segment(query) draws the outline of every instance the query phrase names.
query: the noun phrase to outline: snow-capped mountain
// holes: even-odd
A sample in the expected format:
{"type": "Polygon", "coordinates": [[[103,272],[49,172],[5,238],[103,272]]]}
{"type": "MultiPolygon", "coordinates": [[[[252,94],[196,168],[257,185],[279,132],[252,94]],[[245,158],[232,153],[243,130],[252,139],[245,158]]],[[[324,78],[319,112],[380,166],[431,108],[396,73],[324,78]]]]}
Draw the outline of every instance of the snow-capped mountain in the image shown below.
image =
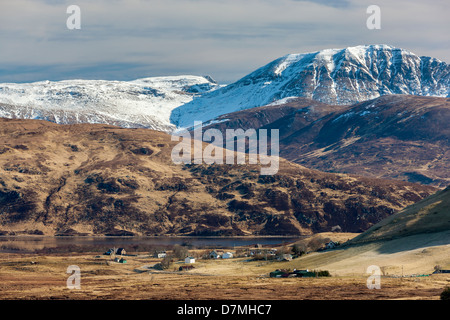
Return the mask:
{"type": "Polygon", "coordinates": [[[293,97],[305,97],[329,104],[345,105],[364,101],[388,94],[405,94],[429,96],[448,97],[450,93],[450,65],[430,57],[420,57],[408,51],[385,45],[368,45],[337,49],[330,49],[311,53],[295,54],[290,54],[280,58],[262,67],[234,83],[205,94],[198,98],[174,110],[171,118],[173,123],[182,127],[190,126],[195,119],[204,121],[215,118],[220,115],[236,111],[270,104],[282,99],[293,97]]]}
{"type": "Polygon", "coordinates": [[[36,119],[42,119],[64,124],[81,123],[100,123],[111,124],[126,127],[144,127],[162,131],[171,131],[176,127],[169,122],[170,114],[173,109],[190,101],[197,95],[214,89],[219,86],[209,77],[187,76],[176,76],[172,77],[159,77],[139,79],[134,81],[73,80],[53,82],[48,81],[20,84],[9,83],[0,85],[0,117],[11,118],[36,119]]]}
{"type": "Polygon", "coordinates": [[[54,82],[49,81],[23,84],[0,84],[0,117],[50,120],[57,123],[104,123],[127,127],[144,127],[162,131],[170,132],[177,127],[191,127],[196,120],[205,122],[226,114],[244,109],[285,102],[291,98],[300,97],[310,98],[324,103],[338,105],[347,105],[390,94],[404,94],[445,97],[450,97],[450,65],[430,57],[420,57],[408,51],[385,45],[368,45],[337,49],[331,49],[310,53],[290,54],[275,60],[244,77],[236,82],[226,86],[219,85],[209,77],[190,76],[160,77],[140,79],[133,81],[72,80],[54,82]]]}

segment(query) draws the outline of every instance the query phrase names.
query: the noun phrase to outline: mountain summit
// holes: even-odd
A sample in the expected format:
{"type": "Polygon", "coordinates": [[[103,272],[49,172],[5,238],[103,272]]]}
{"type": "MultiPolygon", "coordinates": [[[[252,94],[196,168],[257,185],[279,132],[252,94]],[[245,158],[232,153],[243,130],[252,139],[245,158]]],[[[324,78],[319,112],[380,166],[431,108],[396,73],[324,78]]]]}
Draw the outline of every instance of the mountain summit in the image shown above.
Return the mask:
{"type": "Polygon", "coordinates": [[[174,110],[172,114],[172,122],[181,127],[188,126],[195,120],[208,120],[223,114],[245,109],[267,105],[276,101],[293,97],[304,97],[313,99],[324,103],[336,105],[346,105],[373,99],[383,95],[394,94],[404,94],[430,96],[448,97],[450,93],[449,89],[450,81],[450,66],[434,58],[426,57],[420,57],[408,51],[386,45],[366,45],[340,49],[330,49],[309,53],[287,55],[275,60],[253,72],[236,82],[225,87],[209,92],[194,100],[174,110]]]}

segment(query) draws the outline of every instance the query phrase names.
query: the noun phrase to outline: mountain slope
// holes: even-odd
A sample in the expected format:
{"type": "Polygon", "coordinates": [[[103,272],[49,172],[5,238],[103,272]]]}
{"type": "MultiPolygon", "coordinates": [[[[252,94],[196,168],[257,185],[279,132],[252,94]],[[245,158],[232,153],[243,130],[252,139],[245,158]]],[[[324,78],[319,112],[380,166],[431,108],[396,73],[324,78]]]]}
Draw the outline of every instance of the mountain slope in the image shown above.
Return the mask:
{"type": "MultiPolygon", "coordinates": [[[[450,99],[396,95],[383,97],[355,105],[345,111],[329,117],[325,117],[299,130],[286,133],[279,143],[284,146],[281,155],[291,161],[321,170],[330,170],[374,177],[391,178],[436,185],[442,187],[450,184],[450,125],[450,99]]],[[[280,127],[281,123],[272,123],[276,127],[280,127]]]]}
{"type": "Polygon", "coordinates": [[[327,104],[340,105],[351,104],[390,94],[405,94],[446,97],[450,95],[450,66],[436,59],[425,57],[419,57],[409,51],[385,45],[368,45],[337,49],[331,49],[311,53],[286,55],[262,67],[234,83],[205,94],[198,98],[175,109],[171,117],[173,123],[182,127],[190,127],[195,120],[207,121],[224,114],[255,107],[263,106],[278,100],[293,97],[307,97],[327,104]]]}
{"type": "MultiPolygon", "coordinates": [[[[431,196],[383,220],[349,242],[351,244],[392,239],[421,234],[428,234],[438,232],[450,231],[450,187],[445,188],[447,189],[442,190],[431,196]]],[[[450,243],[450,237],[446,240],[450,243]]]]}
{"type": "Polygon", "coordinates": [[[326,231],[339,224],[343,231],[361,232],[397,211],[435,192],[435,188],[399,181],[372,179],[348,175],[325,173],[308,169],[281,159],[279,173],[273,176],[261,176],[259,165],[174,165],[170,155],[176,143],[171,141],[170,135],[147,129],[130,129],[94,124],[59,125],[44,121],[0,119],[0,228],[3,234],[40,233],[51,235],[57,234],[168,235],[295,235],[326,231]]]}
{"type": "Polygon", "coordinates": [[[53,82],[47,81],[22,84],[0,84],[0,117],[26,119],[41,119],[63,124],[86,123],[102,123],[136,128],[140,127],[149,128],[161,131],[170,131],[175,128],[169,121],[172,109],[190,101],[197,95],[203,92],[211,90],[219,86],[209,77],[186,76],[177,76],[175,77],[159,77],[139,79],[134,81],[73,80],[53,82]]]}
{"type": "Polygon", "coordinates": [[[450,99],[404,95],[389,95],[349,106],[332,106],[302,98],[292,99],[288,103],[249,109],[221,116],[213,120],[206,128],[235,129],[245,126],[247,121],[257,129],[280,129],[280,156],[304,166],[320,170],[355,174],[380,178],[399,179],[444,187],[450,185],[450,99]]]}
{"type": "Polygon", "coordinates": [[[270,104],[265,106],[246,109],[223,115],[206,122],[202,125],[206,129],[211,128],[215,128],[224,132],[227,128],[236,129],[240,128],[244,130],[250,129],[271,128],[280,130],[280,136],[285,136],[284,132],[290,132],[296,128],[300,127],[302,128],[322,118],[331,114],[335,114],[348,109],[350,106],[329,105],[307,98],[292,98],[270,104]],[[281,120],[280,126],[276,127],[272,125],[281,120]],[[287,119],[293,119],[295,116],[295,121],[291,122],[285,121],[287,119]],[[296,120],[299,123],[294,123],[296,120]]]}
{"type": "MultiPolygon", "coordinates": [[[[353,275],[358,274],[367,277],[371,274],[365,274],[369,265],[379,266],[383,275],[388,276],[406,276],[428,274],[435,272],[435,266],[439,266],[444,269],[450,269],[450,186],[425,199],[387,218],[376,224],[363,233],[339,246],[334,250],[313,253],[283,264],[272,266],[272,270],[278,267],[282,268],[313,269],[329,270],[334,275],[353,275]]],[[[443,273],[442,283],[444,287],[446,278],[443,273]]],[[[383,288],[383,279],[381,284],[383,288]]]]}

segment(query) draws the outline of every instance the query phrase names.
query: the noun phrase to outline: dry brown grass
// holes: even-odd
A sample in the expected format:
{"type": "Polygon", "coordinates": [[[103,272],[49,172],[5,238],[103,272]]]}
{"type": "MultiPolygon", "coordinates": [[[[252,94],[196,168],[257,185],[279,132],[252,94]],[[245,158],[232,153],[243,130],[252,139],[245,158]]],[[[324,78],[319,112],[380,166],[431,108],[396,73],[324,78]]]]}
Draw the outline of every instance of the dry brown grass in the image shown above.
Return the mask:
{"type": "Polygon", "coordinates": [[[351,299],[361,300],[386,299],[439,299],[439,294],[450,279],[447,275],[434,275],[430,277],[401,279],[389,278],[382,278],[382,288],[378,290],[369,290],[366,285],[367,276],[362,273],[328,278],[269,278],[268,273],[278,267],[286,267],[295,265],[290,263],[275,263],[255,261],[247,262],[242,258],[227,260],[198,260],[193,271],[183,272],[176,271],[181,263],[176,263],[166,271],[159,271],[147,268],[158,262],[158,259],[150,258],[145,254],[135,257],[127,257],[127,264],[109,263],[109,257],[104,256],[98,257],[89,254],[77,255],[56,255],[48,256],[9,254],[1,253],[0,258],[0,299],[55,299],[96,300],[101,299],[138,300],[142,299],[159,300],[188,300],[219,299],[224,300],[245,299],[252,300],[351,299]],[[78,265],[81,270],[81,290],[69,289],[65,285],[69,276],[66,272],[68,265],[78,265]]]}

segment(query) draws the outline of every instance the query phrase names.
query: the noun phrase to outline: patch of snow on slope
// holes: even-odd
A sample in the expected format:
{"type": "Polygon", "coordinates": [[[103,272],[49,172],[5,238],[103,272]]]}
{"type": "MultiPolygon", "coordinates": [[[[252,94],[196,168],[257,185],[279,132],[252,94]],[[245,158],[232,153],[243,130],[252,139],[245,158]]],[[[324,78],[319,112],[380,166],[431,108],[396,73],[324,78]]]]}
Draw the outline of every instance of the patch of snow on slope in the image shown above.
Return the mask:
{"type": "Polygon", "coordinates": [[[278,76],[280,76],[284,70],[286,70],[288,67],[302,59],[304,56],[304,54],[290,54],[286,56],[285,56],[282,61],[277,67],[274,71],[274,74],[278,76]]]}
{"type": "Polygon", "coordinates": [[[275,106],[284,104],[289,103],[289,102],[298,98],[297,96],[292,96],[290,97],[286,97],[275,101],[267,105],[268,106],[275,106]]]}
{"type": "Polygon", "coordinates": [[[170,122],[170,115],[173,109],[189,102],[198,94],[215,89],[219,86],[204,77],[190,76],[173,76],[171,77],[163,77],[145,78],[132,81],[76,80],[70,80],[54,82],[47,81],[19,84],[12,83],[0,84],[0,102],[13,107],[8,109],[0,107],[0,116],[7,117],[42,119],[63,123],[76,123],[78,119],[90,123],[112,123],[125,126],[142,126],[158,130],[169,131],[175,127],[170,122]]]}

